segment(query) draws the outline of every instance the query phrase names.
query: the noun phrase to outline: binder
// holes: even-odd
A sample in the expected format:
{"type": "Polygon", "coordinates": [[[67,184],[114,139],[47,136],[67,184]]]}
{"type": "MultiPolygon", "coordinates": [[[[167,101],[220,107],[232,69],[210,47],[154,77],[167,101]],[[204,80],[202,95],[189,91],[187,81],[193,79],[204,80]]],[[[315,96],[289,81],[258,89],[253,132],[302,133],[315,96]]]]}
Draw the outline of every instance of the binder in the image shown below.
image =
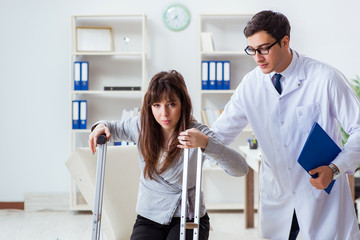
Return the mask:
{"type": "Polygon", "coordinates": [[[216,62],[214,61],[210,61],[209,64],[209,84],[208,89],[211,90],[215,90],[216,88],[216,62]]]}
{"type": "Polygon", "coordinates": [[[230,89],[230,82],[231,74],[230,69],[231,71],[230,66],[230,61],[223,61],[223,89],[227,89],[226,90],[230,89]]]}
{"type": "Polygon", "coordinates": [[[224,89],[223,87],[224,83],[223,74],[223,61],[220,61],[216,62],[216,82],[217,84],[216,89],[220,89],[218,90],[224,89]]]}
{"type": "Polygon", "coordinates": [[[80,129],[86,129],[87,127],[87,101],[85,100],[81,100],[79,101],[80,103],[80,129]]]}
{"type": "Polygon", "coordinates": [[[79,113],[79,101],[77,100],[73,100],[72,103],[72,129],[78,129],[80,128],[79,113]]]}
{"type": "Polygon", "coordinates": [[[81,62],[77,61],[75,61],[74,64],[74,90],[80,90],[81,88],[80,82],[81,78],[81,62]]]}
{"type": "Polygon", "coordinates": [[[202,61],[202,90],[206,90],[208,89],[209,77],[209,62],[207,61],[202,61]]]}
{"type": "MultiPolygon", "coordinates": [[[[341,151],[341,150],[337,145],[321,127],[316,121],[311,130],[302,150],[298,158],[299,163],[307,172],[320,166],[329,165],[337,156],[341,151]]],[[[334,179],[324,191],[329,194],[334,184],[335,180],[334,179]]],[[[316,178],[317,173],[311,177],[316,178]]]]}
{"type": "Polygon", "coordinates": [[[81,90],[88,90],[88,86],[89,72],[89,63],[87,61],[83,61],[82,63],[81,61],[81,90]]]}

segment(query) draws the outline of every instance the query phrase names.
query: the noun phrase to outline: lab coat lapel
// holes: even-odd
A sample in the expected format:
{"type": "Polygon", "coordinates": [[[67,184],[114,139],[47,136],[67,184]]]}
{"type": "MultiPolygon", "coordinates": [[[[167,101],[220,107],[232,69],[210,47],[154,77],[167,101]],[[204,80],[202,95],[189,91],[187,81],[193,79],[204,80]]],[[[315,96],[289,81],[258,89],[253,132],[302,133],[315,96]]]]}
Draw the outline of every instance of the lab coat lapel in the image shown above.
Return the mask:
{"type": "Polygon", "coordinates": [[[303,59],[299,58],[297,64],[296,62],[297,66],[294,68],[293,72],[295,73],[290,73],[295,77],[291,79],[290,78],[286,85],[286,86],[283,90],[281,97],[283,97],[292,92],[296,90],[301,88],[302,84],[303,84],[302,81],[305,80],[305,74],[304,65],[302,64],[302,60],[303,59]]]}

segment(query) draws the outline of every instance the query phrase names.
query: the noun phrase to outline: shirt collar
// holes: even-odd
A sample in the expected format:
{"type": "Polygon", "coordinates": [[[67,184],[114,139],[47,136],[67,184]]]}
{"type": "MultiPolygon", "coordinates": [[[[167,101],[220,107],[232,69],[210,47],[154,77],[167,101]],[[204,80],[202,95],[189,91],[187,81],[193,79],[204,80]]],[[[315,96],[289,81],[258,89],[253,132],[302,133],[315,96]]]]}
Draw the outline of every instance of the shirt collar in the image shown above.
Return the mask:
{"type": "MultiPolygon", "coordinates": [[[[287,68],[282,72],[280,74],[286,79],[291,73],[295,68],[297,62],[299,58],[299,56],[295,50],[294,52],[291,48],[291,50],[293,54],[292,53],[292,58],[291,62],[287,68]]],[[[277,72],[271,72],[270,75],[271,80],[273,77],[276,73],[277,72]]]]}

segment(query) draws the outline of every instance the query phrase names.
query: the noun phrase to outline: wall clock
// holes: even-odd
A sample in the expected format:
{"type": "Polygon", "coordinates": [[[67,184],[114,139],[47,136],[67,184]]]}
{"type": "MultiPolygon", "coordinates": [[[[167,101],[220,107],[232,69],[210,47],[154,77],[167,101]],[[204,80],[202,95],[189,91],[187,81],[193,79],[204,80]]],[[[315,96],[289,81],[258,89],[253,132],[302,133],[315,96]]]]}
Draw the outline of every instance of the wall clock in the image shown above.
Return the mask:
{"type": "Polygon", "coordinates": [[[189,11],[185,6],[178,4],[173,4],[168,7],[164,12],[163,16],[163,20],[167,28],[174,31],[180,31],[184,29],[189,25],[191,18],[190,12],[189,11]]]}

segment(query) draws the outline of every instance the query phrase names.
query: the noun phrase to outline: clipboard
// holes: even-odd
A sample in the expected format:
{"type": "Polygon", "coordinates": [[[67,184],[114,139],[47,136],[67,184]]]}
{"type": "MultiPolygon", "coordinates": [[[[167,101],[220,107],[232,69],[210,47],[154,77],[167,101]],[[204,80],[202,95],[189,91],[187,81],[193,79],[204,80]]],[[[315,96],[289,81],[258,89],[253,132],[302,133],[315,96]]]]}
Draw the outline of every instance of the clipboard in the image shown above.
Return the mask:
{"type": "MultiPolygon", "coordinates": [[[[302,150],[297,160],[300,165],[308,172],[311,170],[320,166],[329,165],[337,156],[341,151],[341,150],[338,146],[322,128],[317,122],[315,122],[304,145],[302,150]]],[[[324,191],[329,194],[334,184],[335,180],[334,179],[324,191]]],[[[313,178],[317,178],[317,174],[311,175],[313,178]]]]}

